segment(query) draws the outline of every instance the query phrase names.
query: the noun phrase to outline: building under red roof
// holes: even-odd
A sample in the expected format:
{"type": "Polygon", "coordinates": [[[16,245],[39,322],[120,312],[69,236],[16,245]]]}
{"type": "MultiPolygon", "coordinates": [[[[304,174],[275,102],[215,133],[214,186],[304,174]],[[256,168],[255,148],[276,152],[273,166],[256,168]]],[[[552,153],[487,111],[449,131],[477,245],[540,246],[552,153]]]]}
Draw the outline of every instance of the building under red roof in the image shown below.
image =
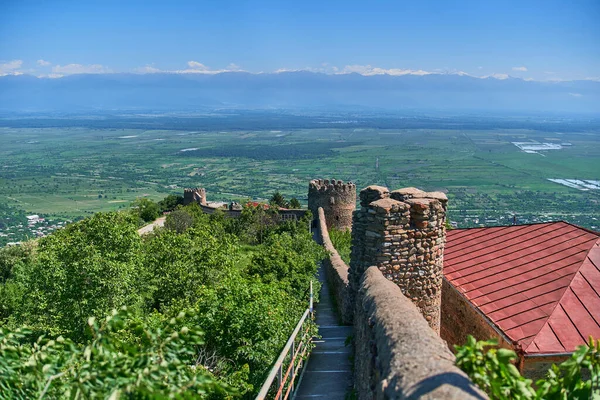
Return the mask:
{"type": "MultiPolygon", "coordinates": [[[[572,352],[579,346],[585,344],[589,336],[600,339],[600,234],[565,222],[547,223],[517,226],[458,229],[448,231],[444,259],[444,274],[447,281],[479,313],[480,320],[484,320],[509,343],[526,356],[558,355],[572,352]]],[[[456,329],[449,326],[445,330],[456,329]]]]}

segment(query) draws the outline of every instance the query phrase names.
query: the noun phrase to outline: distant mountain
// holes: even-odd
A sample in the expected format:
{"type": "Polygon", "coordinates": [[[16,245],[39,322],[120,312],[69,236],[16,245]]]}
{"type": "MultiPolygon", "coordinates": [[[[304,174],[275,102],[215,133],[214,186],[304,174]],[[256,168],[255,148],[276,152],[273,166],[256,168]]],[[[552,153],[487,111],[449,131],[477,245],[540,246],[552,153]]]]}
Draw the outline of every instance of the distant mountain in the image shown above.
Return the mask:
{"type": "Polygon", "coordinates": [[[462,75],[443,74],[390,76],[386,75],[365,76],[357,74],[330,75],[301,71],[293,72],[254,74],[241,72],[228,72],[216,74],[103,74],[73,75],[57,79],[32,77],[25,75],[0,77],[0,111],[74,111],[123,109],[164,110],[187,110],[199,108],[286,108],[371,107],[394,110],[427,109],[448,110],[586,112],[600,113],[600,81],[537,82],[510,77],[506,79],[478,78],[462,75]]]}

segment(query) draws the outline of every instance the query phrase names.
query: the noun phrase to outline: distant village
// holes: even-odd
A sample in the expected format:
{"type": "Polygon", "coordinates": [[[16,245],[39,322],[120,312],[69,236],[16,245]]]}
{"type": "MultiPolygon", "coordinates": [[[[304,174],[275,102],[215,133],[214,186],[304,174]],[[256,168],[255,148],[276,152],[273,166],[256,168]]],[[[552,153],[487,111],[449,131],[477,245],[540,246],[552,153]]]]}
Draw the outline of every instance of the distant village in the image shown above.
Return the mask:
{"type": "Polygon", "coordinates": [[[0,227],[0,243],[4,241],[7,246],[15,245],[19,245],[22,241],[35,238],[43,237],[58,229],[59,229],[72,222],[72,220],[59,220],[40,217],[38,214],[26,215],[27,221],[25,225],[24,223],[6,227],[4,228],[0,227]]]}

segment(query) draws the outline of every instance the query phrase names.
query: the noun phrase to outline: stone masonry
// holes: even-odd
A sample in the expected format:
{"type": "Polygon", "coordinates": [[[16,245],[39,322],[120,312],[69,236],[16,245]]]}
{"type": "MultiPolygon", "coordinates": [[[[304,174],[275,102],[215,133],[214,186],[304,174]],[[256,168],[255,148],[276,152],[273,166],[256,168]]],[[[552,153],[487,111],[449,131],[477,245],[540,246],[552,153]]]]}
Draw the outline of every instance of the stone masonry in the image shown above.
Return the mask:
{"type": "Polygon", "coordinates": [[[308,203],[308,208],[316,219],[318,212],[318,208],[322,207],[324,211],[326,219],[327,227],[342,230],[352,229],[352,214],[356,207],[356,185],[351,182],[344,183],[343,181],[334,179],[330,180],[315,179],[309,182],[308,203]]]}
{"type": "Polygon", "coordinates": [[[207,205],[206,198],[206,190],[203,188],[184,188],[184,200],[183,204],[188,205],[194,202],[196,202],[202,205],[207,205]]]}
{"type": "Polygon", "coordinates": [[[447,201],[445,194],[440,192],[425,192],[415,188],[404,188],[391,192],[384,186],[369,186],[360,192],[361,209],[353,212],[353,221],[352,248],[349,283],[351,287],[351,293],[356,293],[360,285],[361,277],[369,267],[375,265],[388,280],[392,281],[401,289],[402,293],[414,303],[433,329],[439,334],[443,270],[443,258],[447,201]]]}

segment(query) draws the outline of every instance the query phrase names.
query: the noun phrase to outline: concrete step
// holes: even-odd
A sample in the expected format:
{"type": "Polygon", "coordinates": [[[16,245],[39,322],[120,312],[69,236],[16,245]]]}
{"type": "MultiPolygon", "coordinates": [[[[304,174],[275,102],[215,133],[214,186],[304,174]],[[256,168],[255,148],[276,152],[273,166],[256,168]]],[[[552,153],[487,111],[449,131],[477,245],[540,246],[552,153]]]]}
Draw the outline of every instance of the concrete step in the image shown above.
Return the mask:
{"type": "Polygon", "coordinates": [[[301,385],[297,390],[295,398],[298,399],[312,397],[318,397],[330,399],[344,399],[346,395],[352,388],[352,373],[348,371],[334,372],[325,372],[305,371],[301,385]]]}
{"type": "Polygon", "coordinates": [[[329,338],[317,339],[314,341],[315,345],[314,351],[326,350],[331,351],[347,351],[349,355],[352,349],[348,346],[345,345],[346,339],[344,336],[339,338],[329,338]]]}

